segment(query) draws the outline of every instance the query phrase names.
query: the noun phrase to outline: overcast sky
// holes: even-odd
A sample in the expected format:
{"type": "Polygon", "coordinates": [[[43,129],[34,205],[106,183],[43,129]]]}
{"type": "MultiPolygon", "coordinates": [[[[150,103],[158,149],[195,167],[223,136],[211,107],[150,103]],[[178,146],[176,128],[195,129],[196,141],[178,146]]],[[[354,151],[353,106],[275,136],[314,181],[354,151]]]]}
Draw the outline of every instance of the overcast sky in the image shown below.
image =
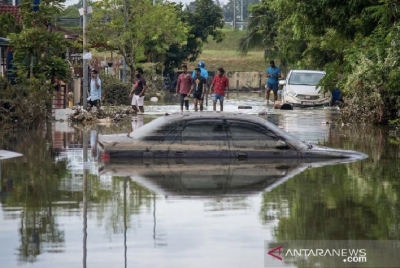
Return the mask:
{"type": "MultiPolygon", "coordinates": [[[[169,2],[178,2],[176,3],[180,2],[186,4],[192,2],[194,2],[194,0],[169,0],[169,2]]],[[[65,5],[66,3],[66,6],[72,5],[77,3],[79,1],[77,0],[66,0],[65,5]]],[[[227,0],[220,0],[219,2],[222,4],[225,4],[229,1],[227,0]]]]}

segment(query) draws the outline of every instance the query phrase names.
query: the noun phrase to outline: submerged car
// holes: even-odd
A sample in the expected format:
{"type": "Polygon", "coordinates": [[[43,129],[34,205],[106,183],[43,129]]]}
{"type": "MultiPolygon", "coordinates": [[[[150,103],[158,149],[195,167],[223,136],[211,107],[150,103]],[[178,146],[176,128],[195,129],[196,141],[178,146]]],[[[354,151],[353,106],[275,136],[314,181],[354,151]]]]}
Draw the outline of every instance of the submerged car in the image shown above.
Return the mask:
{"type": "Polygon", "coordinates": [[[329,106],[331,97],[329,93],[320,93],[320,89],[316,86],[319,82],[325,75],[325,71],[307,70],[291,70],[288,74],[285,80],[281,80],[279,84],[283,85],[282,96],[282,103],[289,103],[293,106],[302,107],[329,106]]]}
{"type": "Polygon", "coordinates": [[[282,130],[274,124],[260,117],[247,114],[235,113],[202,112],[200,113],[181,113],[162,116],[128,134],[99,135],[98,139],[101,156],[106,159],[119,158],[236,158],[240,159],[253,158],[366,158],[365,154],[354,151],[335,149],[315,145],[302,141],[282,130]]]}

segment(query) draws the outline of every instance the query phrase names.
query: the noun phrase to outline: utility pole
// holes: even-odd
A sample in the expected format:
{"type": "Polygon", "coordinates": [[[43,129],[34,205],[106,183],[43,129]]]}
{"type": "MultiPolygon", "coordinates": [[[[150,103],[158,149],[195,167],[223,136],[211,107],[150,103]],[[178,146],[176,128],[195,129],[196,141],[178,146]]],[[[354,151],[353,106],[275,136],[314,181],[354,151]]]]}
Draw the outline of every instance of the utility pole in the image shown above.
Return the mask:
{"type": "Polygon", "coordinates": [[[240,17],[242,24],[244,20],[243,17],[243,0],[241,0],[241,13],[240,17]]]}
{"type": "Polygon", "coordinates": [[[87,102],[88,82],[88,65],[87,60],[85,56],[87,52],[87,0],[83,0],[83,14],[82,18],[83,24],[83,58],[82,56],[83,62],[83,109],[87,109],[87,102]]]}
{"type": "Polygon", "coordinates": [[[232,24],[234,31],[236,28],[236,0],[233,0],[233,19],[232,24]]]}
{"type": "MultiPolygon", "coordinates": [[[[126,31],[128,21],[128,0],[125,0],[124,3],[124,31],[126,31]]],[[[125,57],[123,59],[123,68],[122,81],[125,82],[126,82],[126,72],[127,68],[126,61],[127,58],[126,49],[124,49],[125,51],[125,57]]]]}

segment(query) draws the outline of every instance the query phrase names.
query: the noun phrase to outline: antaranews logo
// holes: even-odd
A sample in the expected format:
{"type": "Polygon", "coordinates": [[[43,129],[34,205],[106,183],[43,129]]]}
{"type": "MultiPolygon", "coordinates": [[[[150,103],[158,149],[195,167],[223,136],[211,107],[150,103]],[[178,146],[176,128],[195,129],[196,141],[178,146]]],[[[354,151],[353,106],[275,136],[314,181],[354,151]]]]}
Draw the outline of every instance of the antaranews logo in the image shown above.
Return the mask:
{"type": "Polygon", "coordinates": [[[400,260],[400,254],[398,254],[400,246],[400,240],[388,240],[384,241],[366,240],[291,240],[287,241],[272,242],[264,241],[264,267],[285,267],[289,265],[293,266],[300,263],[304,266],[314,267],[318,263],[320,267],[339,267],[346,268],[375,267],[378,262],[380,268],[399,268],[400,260]]]}
{"type": "MultiPolygon", "coordinates": [[[[284,256],[287,257],[302,257],[306,258],[311,257],[343,257],[343,262],[366,262],[367,260],[366,253],[366,249],[313,249],[305,248],[303,249],[290,249],[286,250],[284,256]]],[[[268,254],[275,258],[280,260],[284,259],[280,257],[283,246],[280,246],[268,251],[268,254]]]]}
{"type": "Polygon", "coordinates": [[[277,247],[268,251],[268,255],[272,256],[272,257],[282,261],[284,259],[280,256],[283,248],[283,246],[278,246],[280,247],[277,247]],[[276,255],[277,254],[279,255],[276,255]]]}

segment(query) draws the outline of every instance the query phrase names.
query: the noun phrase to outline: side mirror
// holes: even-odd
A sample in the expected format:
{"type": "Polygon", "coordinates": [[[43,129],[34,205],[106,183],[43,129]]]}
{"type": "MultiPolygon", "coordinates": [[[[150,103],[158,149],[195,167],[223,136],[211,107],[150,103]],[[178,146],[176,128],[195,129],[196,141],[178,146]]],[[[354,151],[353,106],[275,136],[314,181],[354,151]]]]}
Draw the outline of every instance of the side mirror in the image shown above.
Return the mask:
{"type": "Polygon", "coordinates": [[[279,80],[279,85],[285,85],[286,84],[286,80],[279,80]]]}

